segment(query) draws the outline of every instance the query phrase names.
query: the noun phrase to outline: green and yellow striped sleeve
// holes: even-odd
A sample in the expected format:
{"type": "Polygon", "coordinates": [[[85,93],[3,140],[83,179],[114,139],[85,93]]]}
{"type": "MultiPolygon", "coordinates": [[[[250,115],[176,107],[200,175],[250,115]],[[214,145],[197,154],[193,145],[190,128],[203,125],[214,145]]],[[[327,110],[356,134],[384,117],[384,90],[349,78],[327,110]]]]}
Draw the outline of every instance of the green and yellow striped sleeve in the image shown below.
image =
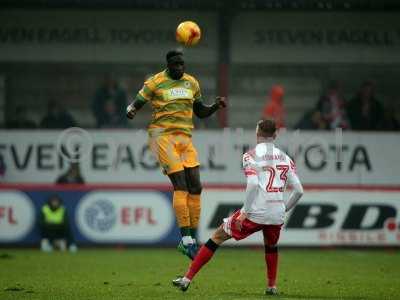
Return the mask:
{"type": "Polygon", "coordinates": [[[144,84],[142,88],[138,93],[137,97],[135,98],[138,100],[146,101],[151,101],[154,95],[155,86],[154,82],[150,79],[149,78],[144,84]]]}

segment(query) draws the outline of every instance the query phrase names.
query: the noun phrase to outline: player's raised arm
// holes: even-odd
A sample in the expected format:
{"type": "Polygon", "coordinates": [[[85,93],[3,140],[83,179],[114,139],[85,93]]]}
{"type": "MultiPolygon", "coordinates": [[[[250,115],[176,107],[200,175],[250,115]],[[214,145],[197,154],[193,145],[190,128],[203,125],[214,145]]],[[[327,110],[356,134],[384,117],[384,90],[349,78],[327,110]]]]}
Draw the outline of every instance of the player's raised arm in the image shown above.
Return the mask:
{"type": "Polygon", "coordinates": [[[290,195],[286,205],[286,212],[287,212],[294,207],[303,194],[304,193],[302,185],[296,173],[296,170],[295,165],[293,161],[289,159],[290,163],[290,165],[288,173],[288,183],[292,188],[293,189],[290,195]]]}
{"type": "Polygon", "coordinates": [[[193,111],[198,118],[206,118],[210,116],[218,110],[218,109],[227,107],[226,106],[226,104],[225,97],[221,97],[217,96],[215,100],[215,103],[211,105],[206,105],[200,100],[202,99],[196,99],[193,104],[193,111]]]}
{"type": "Polygon", "coordinates": [[[153,89],[154,91],[154,84],[150,79],[145,82],[143,87],[142,88],[138,93],[135,98],[133,102],[127,106],[126,110],[127,118],[132,119],[133,119],[137,112],[139,110],[143,107],[146,102],[151,100],[154,94],[153,89]]]}
{"type": "Polygon", "coordinates": [[[205,105],[202,100],[202,99],[199,82],[195,81],[195,91],[193,107],[193,111],[195,115],[199,118],[206,118],[210,116],[218,110],[226,107],[226,101],[225,97],[216,96],[214,104],[210,105],[205,105]]]}
{"type": "Polygon", "coordinates": [[[205,105],[203,102],[200,86],[199,82],[195,79],[193,77],[194,91],[193,113],[199,118],[206,118],[210,116],[218,110],[218,109],[227,107],[226,106],[226,102],[224,97],[217,96],[213,105],[205,105]]]}

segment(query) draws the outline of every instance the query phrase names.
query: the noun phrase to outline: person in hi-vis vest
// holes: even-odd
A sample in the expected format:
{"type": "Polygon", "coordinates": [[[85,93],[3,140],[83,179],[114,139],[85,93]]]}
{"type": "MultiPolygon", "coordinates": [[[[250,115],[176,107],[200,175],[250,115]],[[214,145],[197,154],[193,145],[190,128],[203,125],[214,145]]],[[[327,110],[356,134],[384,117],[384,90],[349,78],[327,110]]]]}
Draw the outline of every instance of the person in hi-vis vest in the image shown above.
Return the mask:
{"type": "Polygon", "coordinates": [[[61,198],[56,195],[51,195],[48,200],[41,208],[39,220],[39,224],[41,233],[41,250],[47,252],[51,252],[56,245],[61,251],[65,251],[67,247],[72,252],[78,251],[76,246],[72,237],[69,225],[67,212],[65,208],[62,204],[61,198]]]}

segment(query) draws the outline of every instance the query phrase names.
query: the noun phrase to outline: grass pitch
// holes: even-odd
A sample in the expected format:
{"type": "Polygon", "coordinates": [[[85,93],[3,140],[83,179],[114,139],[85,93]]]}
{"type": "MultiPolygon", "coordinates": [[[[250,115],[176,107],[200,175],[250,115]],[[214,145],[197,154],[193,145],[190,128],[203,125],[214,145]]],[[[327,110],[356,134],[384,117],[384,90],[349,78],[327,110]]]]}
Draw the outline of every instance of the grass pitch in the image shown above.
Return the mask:
{"type": "MultiPolygon", "coordinates": [[[[141,249],[119,250],[80,250],[77,254],[63,253],[44,254],[37,250],[22,250],[0,249],[0,299],[50,299],[54,300],[73,299],[82,300],[117,299],[199,299],[203,300],[214,299],[266,299],[272,297],[263,295],[265,284],[264,254],[262,250],[242,249],[219,249],[214,258],[200,273],[185,294],[171,286],[171,280],[177,275],[183,274],[190,261],[173,249],[141,249]]],[[[400,252],[395,250],[367,251],[333,250],[281,250],[278,285],[281,295],[273,298],[281,299],[400,299],[400,252]]]]}

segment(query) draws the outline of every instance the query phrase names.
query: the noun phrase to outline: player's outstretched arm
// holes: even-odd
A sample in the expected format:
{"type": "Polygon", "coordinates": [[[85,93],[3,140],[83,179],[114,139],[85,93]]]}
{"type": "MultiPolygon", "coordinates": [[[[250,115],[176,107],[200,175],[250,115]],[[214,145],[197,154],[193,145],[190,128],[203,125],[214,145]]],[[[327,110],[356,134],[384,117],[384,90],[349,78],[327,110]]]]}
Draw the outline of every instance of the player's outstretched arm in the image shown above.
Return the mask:
{"type": "Polygon", "coordinates": [[[215,100],[215,103],[211,105],[207,105],[203,104],[201,100],[195,100],[193,104],[193,111],[198,118],[206,118],[210,116],[218,110],[218,109],[227,107],[226,106],[226,102],[225,97],[221,97],[217,96],[215,100]]]}
{"type": "Polygon", "coordinates": [[[133,119],[137,112],[139,110],[143,107],[146,102],[140,99],[136,98],[132,103],[127,106],[126,111],[127,118],[132,119],[133,119]]]}

